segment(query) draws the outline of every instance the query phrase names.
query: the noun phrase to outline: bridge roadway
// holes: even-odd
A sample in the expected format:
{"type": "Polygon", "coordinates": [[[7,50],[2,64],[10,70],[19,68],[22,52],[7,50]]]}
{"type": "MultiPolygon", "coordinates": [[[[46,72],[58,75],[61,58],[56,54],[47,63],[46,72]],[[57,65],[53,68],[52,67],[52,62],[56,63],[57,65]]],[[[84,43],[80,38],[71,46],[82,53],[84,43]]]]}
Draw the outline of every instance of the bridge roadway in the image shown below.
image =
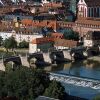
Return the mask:
{"type": "Polygon", "coordinates": [[[88,87],[93,89],[97,89],[100,90],[100,80],[92,79],[93,78],[81,77],[72,76],[65,74],[67,75],[61,74],[50,73],[50,80],[56,80],[63,83],[75,85],[75,86],[88,87]]]}

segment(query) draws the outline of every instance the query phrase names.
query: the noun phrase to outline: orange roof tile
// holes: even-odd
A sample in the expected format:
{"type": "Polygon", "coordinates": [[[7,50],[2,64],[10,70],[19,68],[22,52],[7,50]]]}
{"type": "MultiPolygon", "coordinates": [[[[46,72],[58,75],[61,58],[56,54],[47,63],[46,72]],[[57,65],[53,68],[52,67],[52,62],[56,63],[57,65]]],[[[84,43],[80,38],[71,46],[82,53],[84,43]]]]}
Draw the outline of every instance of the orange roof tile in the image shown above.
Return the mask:
{"type": "Polygon", "coordinates": [[[30,19],[24,19],[20,22],[23,24],[28,24],[26,25],[30,24],[31,24],[31,26],[33,21],[30,19]]]}
{"type": "Polygon", "coordinates": [[[46,37],[42,37],[44,38],[37,38],[31,41],[33,42],[30,43],[35,44],[41,44],[45,43],[54,42],[54,39],[52,38],[46,37]]]}
{"type": "Polygon", "coordinates": [[[77,46],[77,43],[79,42],[76,41],[63,39],[55,39],[54,41],[56,46],[60,46],[69,47],[73,47],[77,46]]]}

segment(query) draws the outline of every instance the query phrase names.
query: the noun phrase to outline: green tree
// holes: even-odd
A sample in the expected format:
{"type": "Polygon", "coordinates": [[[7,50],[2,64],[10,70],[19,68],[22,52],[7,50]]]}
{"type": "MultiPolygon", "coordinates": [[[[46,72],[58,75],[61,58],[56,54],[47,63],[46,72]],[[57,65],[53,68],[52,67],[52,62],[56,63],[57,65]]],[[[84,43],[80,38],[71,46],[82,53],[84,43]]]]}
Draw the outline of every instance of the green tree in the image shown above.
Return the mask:
{"type": "Polygon", "coordinates": [[[45,90],[44,95],[48,97],[59,99],[63,100],[64,98],[65,90],[63,86],[62,87],[61,83],[58,82],[54,80],[55,81],[52,81],[49,85],[49,87],[45,90]]]}
{"type": "Polygon", "coordinates": [[[93,100],[100,100],[100,95],[99,95],[95,97],[94,98],[93,100]]]}
{"type": "Polygon", "coordinates": [[[65,31],[64,34],[64,38],[70,40],[74,40],[78,41],[79,39],[79,34],[78,33],[73,31],[68,31],[70,32],[65,31]]]}
{"type": "Polygon", "coordinates": [[[3,45],[6,49],[8,52],[8,49],[12,49],[13,52],[13,49],[17,47],[17,42],[14,37],[10,37],[6,39],[5,38],[3,45]]]}
{"type": "Polygon", "coordinates": [[[26,42],[24,39],[23,41],[19,43],[19,48],[28,48],[29,46],[29,42],[26,42]]]}
{"type": "Polygon", "coordinates": [[[1,74],[0,75],[0,97],[14,97],[14,96],[18,98],[18,100],[33,100],[38,96],[43,94],[45,90],[45,88],[47,88],[49,84],[49,78],[45,71],[40,70],[36,69],[33,69],[35,70],[29,68],[23,67],[21,67],[20,70],[10,71],[3,74],[5,75],[1,74]]]}

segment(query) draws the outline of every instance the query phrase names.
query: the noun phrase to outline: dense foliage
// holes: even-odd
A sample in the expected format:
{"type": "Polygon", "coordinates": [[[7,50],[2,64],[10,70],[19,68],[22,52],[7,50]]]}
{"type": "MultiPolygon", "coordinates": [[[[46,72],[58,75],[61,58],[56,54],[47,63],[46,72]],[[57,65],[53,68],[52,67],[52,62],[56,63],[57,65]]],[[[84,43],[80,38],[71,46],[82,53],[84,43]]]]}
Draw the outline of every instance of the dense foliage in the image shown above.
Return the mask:
{"type": "Polygon", "coordinates": [[[100,95],[99,95],[97,96],[92,100],[100,100],[100,95]]]}
{"type": "Polygon", "coordinates": [[[62,99],[60,100],[64,99],[63,96],[64,98],[65,91],[64,87],[62,87],[61,83],[58,82],[54,80],[55,81],[52,81],[49,85],[49,86],[45,91],[44,95],[48,97],[59,99],[62,99]]]}
{"type": "Polygon", "coordinates": [[[6,49],[8,52],[8,49],[12,49],[13,52],[13,49],[17,47],[17,42],[14,37],[10,37],[6,39],[5,38],[3,45],[6,49]]]}
{"type": "Polygon", "coordinates": [[[20,42],[18,47],[21,48],[28,48],[29,47],[29,43],[24,40],[21,42],[20,42]]]}
{"type": "Polygon", "coordinates": [[[78,33],[73,31],[67,32],[65,30],[64,34],[64,38],[69,40],[73,40],[78,41],[79,39],[79,34],[78,33]]]}
{"type": "Polygon", "coordinates": [[[56,83],[55,81],[51,82],[50,81],[48,75],[45,71],[37,69],[32,69],[24,67],[19,68],[21,69],[17,69],[14,71],[11,70],[6,72],[0,72],[0,97],[12,97],[16,96],[18,99],[19,100],[35,100],[33,99],[39,96],[39,95],[43,95],[43,93],[47,95],[45,96],[49,96],[55,98],[55,97],[57,98],[61,98],[63,96],[63,92],[64,90],[62,86],[61,87],[60,83],[56,83]],[[49,89],[51,90],[49,91],[48,91],[49,89]],[[49,88],[51,87],[51,89],[49,88]],[[51,92],[52,91],[54,92],[51,92]],[[51,95],[48,95],[49,94],[51,95]]]}

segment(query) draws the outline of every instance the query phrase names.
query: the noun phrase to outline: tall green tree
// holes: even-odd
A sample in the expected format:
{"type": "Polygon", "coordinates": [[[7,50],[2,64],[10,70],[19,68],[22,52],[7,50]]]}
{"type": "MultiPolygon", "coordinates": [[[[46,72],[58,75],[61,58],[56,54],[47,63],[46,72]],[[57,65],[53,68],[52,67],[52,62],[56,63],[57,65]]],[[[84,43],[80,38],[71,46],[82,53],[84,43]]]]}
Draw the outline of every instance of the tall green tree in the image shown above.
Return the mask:
{"type": "Polygon", "coordinates": [[[23,41],[19,43],[19,48],[28,48],[29,46],[29,42],[26,42],[24,39],[23,41]]]}
{"type": "Polygon", "coordinates": [[[63,86],[62,87],[61,83],[54,80],[55,81],[52,81],[49,85],[49,87],[45,90],[44,95],[48,97],[54,98],[62,100],[64,99],[65,90],[63,86]]]}
{"type": "Polygon", "coordinates": [[[18,47],[17,46],[17,42],[14,37],[10,37],[6,39],[5,38],[3,45],[6,49],[8,52],[8,49],[12,49],[13,52],[14,48],[18,47]]]}

